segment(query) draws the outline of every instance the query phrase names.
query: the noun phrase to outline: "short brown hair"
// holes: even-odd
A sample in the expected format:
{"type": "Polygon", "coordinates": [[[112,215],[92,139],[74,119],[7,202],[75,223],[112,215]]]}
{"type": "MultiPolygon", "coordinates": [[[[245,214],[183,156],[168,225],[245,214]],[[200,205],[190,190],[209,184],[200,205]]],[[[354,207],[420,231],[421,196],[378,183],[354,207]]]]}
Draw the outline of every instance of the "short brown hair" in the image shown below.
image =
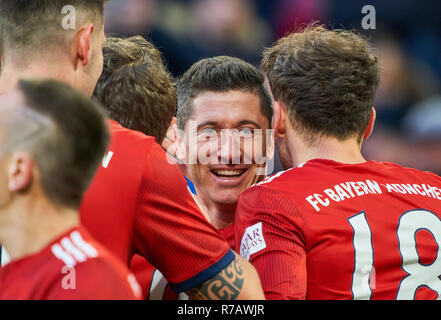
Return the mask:
{"type": "Polygon", "coordinates": [[[83,20],[87,19],[93,22],[98,26],[101,26],[103,22],[103,9],[105,0],[37,0],[0,0],[0,28],[2,44],[3,49],[9,48],[18,49],[27,49],[28,54],[32,54],[28,49],[41,48],[48,49],[48,46],[64,43],[67,30],[63,29],[62,23],[65,16],[62,12],[63,7],[69,4],[75,8],[75,14],[83,20]]]}
{"type": "Polygon", "coordinates": [[[178,81],[177,90],[178,109],[177,114],[179,128],[184,129],[186,123],[191,116],[193,111],[193,99],[202,92],[206,91],[221,92],[225,92],[231,90],[240,90],[255,94],[259,97],[260,103],[260,111],[268,120],[271,125],[273,111],[271,98],[264,84],[265,80],[263,75],[256,67],[241,59],[228,56],[217,56],[203,59],[192,65],[178,81]]]}
{"type": "Polygon", "coordinates": [[[280,39],[270,48],[264,50],[262,64],[262,68],[268,76],[274,98],[287,106],[291,122],[294,126],[310,143],[314,143],[316,137],[321,135],[334,137],[341,141],[356,135],[360,142],[369,120],[376,89],[378,85],[380,74],[378,59],[367,40],[353,32],[345,30],[328,30],[322,26],[313,24],[302,31],[290,34],[280,39]]]}
{"type": "Polygon", "coordinates": [[[37,131],[24,142],[14,144],[10,151],[11,152],[22,147],[32,155],[39,170],[42,187],[49,199],[58,205],[78,209],[84,193],[88,187],[103,157],[109,141],[109,133],[104,113],[97,104],[65,84],[52,80],[21,80],[18,87],[25,99],[24,111],[11,129],[5,134],[6,144],[22,131],[27,131],[30,122],[23,119],[27,109],[39,116],[48,119],[48,121],[39,121],[37,131]]]}
{"type": "Polygon", "coordinates": [[[159,144],[164,138],[176,109],[176,91],[172,77],[164,65],[160,52],[149,42],[139,35],[125,39],[119,38],[108,38],[103,48],[104,56],[104,68],[93,95],[104,107],[110,118],[118,122],[123,126],[130,129],[140,131],[155,138],[159,144]]]}

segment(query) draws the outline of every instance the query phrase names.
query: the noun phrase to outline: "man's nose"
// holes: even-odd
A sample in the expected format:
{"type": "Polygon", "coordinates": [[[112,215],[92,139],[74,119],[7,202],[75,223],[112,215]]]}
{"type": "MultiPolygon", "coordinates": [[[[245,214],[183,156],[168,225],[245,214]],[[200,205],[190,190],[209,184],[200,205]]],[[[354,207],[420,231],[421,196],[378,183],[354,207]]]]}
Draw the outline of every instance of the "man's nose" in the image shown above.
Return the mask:
{"type": "Polygon", "coordinates": [[[221,130],[221,137],[218,150],[218,157],[222,165],[223,164],[240,164],[241,154],[240,145],[236,136],[234,130],[221,130]]]}

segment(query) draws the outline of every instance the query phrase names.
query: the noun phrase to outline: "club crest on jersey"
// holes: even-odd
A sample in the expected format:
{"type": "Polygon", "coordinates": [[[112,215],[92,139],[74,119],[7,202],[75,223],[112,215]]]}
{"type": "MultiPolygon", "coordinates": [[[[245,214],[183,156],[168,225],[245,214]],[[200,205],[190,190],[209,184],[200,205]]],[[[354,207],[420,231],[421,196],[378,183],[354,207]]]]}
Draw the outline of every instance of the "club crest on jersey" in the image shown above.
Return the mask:
{"type": "Polygon", "coordinates": [[[241,241],[240,250],[240,254],[244,259],[249,260],[251,255],[260,251],[267,247],[263,236],[262,227],[262,221],[256,224],[247,228],[246,229],[241,241]]]}

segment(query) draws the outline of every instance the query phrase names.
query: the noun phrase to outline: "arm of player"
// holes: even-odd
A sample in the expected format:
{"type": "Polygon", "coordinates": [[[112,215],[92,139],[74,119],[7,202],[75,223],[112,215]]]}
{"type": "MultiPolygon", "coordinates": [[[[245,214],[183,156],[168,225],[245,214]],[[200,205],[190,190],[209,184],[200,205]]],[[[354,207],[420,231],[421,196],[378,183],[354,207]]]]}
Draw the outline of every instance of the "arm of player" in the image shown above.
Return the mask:
{"type": "Polygon", "coordinates": [[[251,192],[247,191],[239,200],[236,215],[236,246],[242,256],[248,259],[256,269],[261,280],[266,299],[271,300],[284,300],[305,299],[307,290],[306,254],[304,237],[305,221],[294,206],[285,199],[280,199],[280,194],[276,194],[268,190],[254,188],[251,192]],[[271,199],[272,203],[260,199],[271,199]]]}
{"type": "Polygon", "coordinates": [[[235,259],[215,276],[207,280],[186,292],[190,299],[199,300],[264,300],[264,294],[259,277],[254,267],[248,262],[235,253],[235,259]]]}
{"type": "MultiPolygon", "coordinates": [[[[163,150],[159,146],[153,145],[150,151],[150,156],[138,195],[134,226],[133,242],[136,252],[144,257],[163,274],[175,292],[186,292],[193,288],[199,288],[201,293],[200,299],[204,293],[207,299],[258,299],[263,298],[262,290],[255,270],[250,264],[235,256],[228,244],[219,233],[204,217],[187,188],[187,183],[177,167],[169,164],[165,161],[163,150]],[[229,284],[231,293],[226,289],[229,284]]],[[[196,299],[197,290],[189,294],[196,299]]]]}

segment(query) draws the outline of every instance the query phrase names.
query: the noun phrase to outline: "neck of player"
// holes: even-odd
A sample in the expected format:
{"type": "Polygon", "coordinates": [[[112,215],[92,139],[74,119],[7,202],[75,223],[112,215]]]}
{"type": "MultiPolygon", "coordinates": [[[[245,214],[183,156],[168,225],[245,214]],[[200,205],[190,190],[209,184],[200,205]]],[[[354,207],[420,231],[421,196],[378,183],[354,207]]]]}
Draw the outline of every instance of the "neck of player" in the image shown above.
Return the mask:
{"type": "Polygon", "coordinates": [[[361,152],[361,143],[355,138],[351,138],[341,141],[331,137],[318,137],[313,143],[309,143],[302,139],[300,135],[293,130],[287,130],[287,140],[289,141],[287,145],[293,167],[296,167],[301,164],[314,159],[325,159],[348,164],[357,164],[366,162],[366,161],[361,152]]]}
{"type": "Polygon", "coordinates": [[[201,197],[202,204],[206,207],[209,218],[210,223],[217,229],[222,229],[227,227],[234,222],[235,214],[237,203],[231,204],[216,204],[212,202],[201,197]]]}
{"type": "Polygon", "coordinates": [[[57,207],[46,199],[25,198],[15,202],[8,208],[7,212],[3,212],[0,218],[0,242],[6,249],[12,261],[31,255],[40,251],[58,237],[79,224],[79,215],[77,210],[66,208],[57,207]]]}

